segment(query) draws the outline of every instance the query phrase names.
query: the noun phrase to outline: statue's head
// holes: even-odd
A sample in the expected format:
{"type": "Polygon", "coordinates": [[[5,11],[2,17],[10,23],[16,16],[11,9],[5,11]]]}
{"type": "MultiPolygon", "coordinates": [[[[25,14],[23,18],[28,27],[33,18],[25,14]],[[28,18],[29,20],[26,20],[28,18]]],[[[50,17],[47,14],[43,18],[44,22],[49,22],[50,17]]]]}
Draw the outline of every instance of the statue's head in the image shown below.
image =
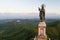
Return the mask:
{"type": "Polygon", "coordinates": [[[44,4],[42,4],[41,8],[44,9],[44,4]]]}

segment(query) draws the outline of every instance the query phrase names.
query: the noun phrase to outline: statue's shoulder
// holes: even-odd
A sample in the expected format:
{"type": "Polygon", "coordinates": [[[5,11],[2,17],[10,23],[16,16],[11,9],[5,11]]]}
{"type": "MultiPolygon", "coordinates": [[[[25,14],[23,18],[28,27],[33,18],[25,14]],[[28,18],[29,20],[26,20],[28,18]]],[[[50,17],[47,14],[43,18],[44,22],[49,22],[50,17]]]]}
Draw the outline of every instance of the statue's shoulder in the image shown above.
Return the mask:
{"type": "Polygon", "coordinates": [[[40,10],[43,12],[46,10],[44,9],[40,10]]]}

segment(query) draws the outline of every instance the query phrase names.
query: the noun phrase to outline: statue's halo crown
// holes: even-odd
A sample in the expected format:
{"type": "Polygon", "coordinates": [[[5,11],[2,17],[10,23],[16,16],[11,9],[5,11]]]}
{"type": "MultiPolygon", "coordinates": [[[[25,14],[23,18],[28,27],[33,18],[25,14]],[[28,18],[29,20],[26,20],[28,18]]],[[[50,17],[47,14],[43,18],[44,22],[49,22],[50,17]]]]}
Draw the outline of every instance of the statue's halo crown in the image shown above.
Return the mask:
{"type": "Polygon", "coordinates": [[[44,7],[46,5],[43,4],[40,6],[44,7]]]}

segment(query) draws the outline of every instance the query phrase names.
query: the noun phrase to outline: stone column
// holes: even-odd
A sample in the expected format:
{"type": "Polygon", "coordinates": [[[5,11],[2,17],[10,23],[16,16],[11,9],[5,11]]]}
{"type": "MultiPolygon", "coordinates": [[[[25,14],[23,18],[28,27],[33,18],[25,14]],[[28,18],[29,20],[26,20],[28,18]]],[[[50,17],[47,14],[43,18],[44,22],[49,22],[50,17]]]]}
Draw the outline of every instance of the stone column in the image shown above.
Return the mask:
{"type": "Polygon", "coordinates": [[[46,29],[46,23],[44,22],[40,22],[38,25],[38,40],[47,40],[46,29]]]}

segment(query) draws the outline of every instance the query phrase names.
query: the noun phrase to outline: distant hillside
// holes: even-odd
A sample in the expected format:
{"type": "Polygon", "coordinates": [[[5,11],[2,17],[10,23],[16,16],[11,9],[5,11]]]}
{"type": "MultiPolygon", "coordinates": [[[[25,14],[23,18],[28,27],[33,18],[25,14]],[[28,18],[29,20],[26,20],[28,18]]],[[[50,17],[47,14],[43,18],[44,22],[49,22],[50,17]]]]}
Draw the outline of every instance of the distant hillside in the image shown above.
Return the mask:
{"type": "Polygon", "coordinates": [[[16,21],[6,22],[2,24],[0,24],[0,40],[26,40],[30,39],[30,40],[34,38],[32,37],[34,37],[36,33],[34,32],[35,28],[36,26],[37,28],[37,23],[39,22],[35,21],[31,20],[33,21],[30,20],[22,20],[19,22],[18,22],[15,20],[16,21]],[[36,23],[35,24],[35,22],[36,22],[36,23]]]}
{"type": "Polygon", "coordinates": [[[47,23],[47,34],[49,38],[50,36],[51,40],[60,40],[60,21],[54,21],[56,22],[47,23]]]}
{"type": "MultiPolygon", "coordinates": [[[[37,24],[38,26],[39,20],[29,20],[25,19],[27,20],[20,20],[20,22],[17,22],[17,20],[10,21],[8,22],[0,23],[0,40],[33,40],[34,37],[37,36],[38,30],[37,32],[38,27],[37,24]]],[[[47,36],[51,38],[52,40],[57,39],[59,40],[60,38],[60,30],[59,32],[60,28],[60,21],[57,21],[53,22],[47,22],[47,36]]]]}

